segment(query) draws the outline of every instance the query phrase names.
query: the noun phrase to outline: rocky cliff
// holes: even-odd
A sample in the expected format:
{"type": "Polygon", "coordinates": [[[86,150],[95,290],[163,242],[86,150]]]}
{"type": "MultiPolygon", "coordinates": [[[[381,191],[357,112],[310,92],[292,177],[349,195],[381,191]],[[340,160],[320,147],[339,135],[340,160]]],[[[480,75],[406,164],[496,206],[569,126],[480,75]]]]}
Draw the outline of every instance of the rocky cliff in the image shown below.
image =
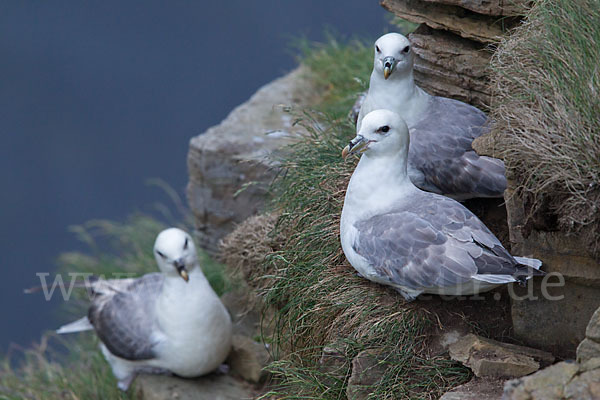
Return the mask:
{"type": "Polygon", "coordinates": [[[297,131],[289,114],[285,113],[283,108],[289,106],[305,107],[314,102],[318,94],[302,68],[298,68],[285,76],[274,81],[259,89],[248,101],[234,109],[220,124],[191,139],[188,156],[189,183],[187,189],[187,200],[195,218],[196,232],[200,245],[211,252],[215,252],[218,241],[233,229],[236,224],[257,213],[263,205],[268,185],[277,171],[273,164],[273,154],[292,141],[297,131]]]}
{"type": "Polygon", "coordinates": [[[418,57],[415,61],[415,78],[418,84],[432,94],[453,98],[470,103],[485,110],[490,104],[489,72],[487,69],[494,45],[507,30],[517,24],[524,12],[524,0],[511,2],[499,0],[481,1],[455,0],[382,0],[381,5],[401,18],[420,24],[419,28],[408,36],[418,57]]]}
{"type": "MultiPolygon", "coordinates": [[[[510,33],[510,29],[517,26],[525,14],[530,2],[522,0],[509,1],[495,0],[484,1],[454,0],[382,0],[381,5],[401,18],[421,24],[409,37],[418,56],[415,62],[415,78],[419,85],[431,93],[468,102],[484,109],[494,106],[493,89],[490,85],[490,76],[493,72],[488,65],[499,40],[510,33]]],[[[578,343],[584,338],[586,325],[592,314],[600,304],[600,288],[598,281],[600,266],[585,242],[579,237],[557,229],[552,220],[554,216],[549,213],[535,221],[527,220],[527,205],[522,197],[518,196],[515,182],[509,179],[509,188],[505,194],[507,209],[509,237],[513,253],[543,259],[545,271],[555,273],[557,277],[547,278],[546,284],[550,282],[550,296],[543,296],[540,292],[541,279],[534,288],[534,300],[516,300],[525,296],[523,290],[518,289],[512,305],[512,316],[515,335],[525,343],[553,351],[564,356],[573,356],[578,343]]],[[[494,144],[488,136],[475,140],[474,147],[480,154],[499,156],[494,151],[494,144]]]]}
{"type": "MultiPolygon", "coordinates": [[[[577,357],[579,362],[558,364],[529,377],[509,382],[505,388],[504,398],[557,398],[568,392],[572,398],[593,398],[597,392],[598,348],[595,330],[599,322],[589,319],[600,305],[600,266],[582,241],[559,230],[547,221],[526,224],[526,204],[515,192],[514,184],[510,183],[505,198],[507,206],[509,239],[514,254],[539,258],[544,262],[544,271],[554,273],[544,281],[540,278],[527,288],[515,288],[510,305],[510,335],[524,344],[548,351],[563,358],[577,357]],[[553,379],[551,397],[538,387],[553,379]]],[[[262,88],[246,103],[237,108],[219,125],[191,140],[188,158],[190,177],[188,200],[195,217],[197,233],[203,246],[214,251],[218,242],[238,224],[259,211],[264,204],[268,184],[278,171],[270,156],[295,139],[297,132],[288,114],[283,113],[278,105],[310,106],[318,96],[310,81],[300,68],[262,88]]],[[[477,0],[381,0],[382,6],[404,19],[422,24],[409,37],[418,56],[415,65],[417,83],[431,93],[465,101],[484,109],[494,106],[493,92],[490,87],[489,61],[499,38],[519,23],[526,10],[527,1],[477,0]]],[[[491,347],[485,340],[475,339],[468,347],[469,356],[456,356],[474,369],[483,366],[503,369],[506,365],[498,356],[515,363],[516,367],[531,373],[547,363],[521,354],[507,353],[506,346],[491,347]]],[[[443,399],[464,398],[500,398],[504,381],[494,374],[480,377],[446,395],[443,399]]],[[[474,148],[481,153],[493,154],[493,143],[484,137],[474,143],[474,148]]],[[[358,370],[369,363],[357,356],[351,365],[358,370]]],[[[349,384],[348,398],[360,398],[360,391],[349,384]]],[[[362,381],[353,375],[354,383],[362,381]]],[[[363,354],[366,361],[371,356],[363,354]]]]}

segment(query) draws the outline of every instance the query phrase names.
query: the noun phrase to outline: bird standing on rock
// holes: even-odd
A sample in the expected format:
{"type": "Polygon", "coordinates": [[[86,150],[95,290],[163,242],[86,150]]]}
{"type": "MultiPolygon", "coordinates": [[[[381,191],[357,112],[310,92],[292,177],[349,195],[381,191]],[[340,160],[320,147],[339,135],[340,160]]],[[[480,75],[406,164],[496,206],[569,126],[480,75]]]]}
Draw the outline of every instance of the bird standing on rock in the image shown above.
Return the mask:
{"type": "Polygon", "coordinates": [[[483,197],[492,198],[502,197],[507,185],[504,165],[501,160],[476,154],[471,145],[474,139],[486,132],[485,126],[487,118],[483,112],[468,104],[452,99],[429,95],[415,84],[413,75],[414,53],[409,40],[401,34],[390,33],[380,37],[374,44],[374,65],[370,80],[369,90],[362,104],[357,121],[357,132],[360,131],[364,117],[372,111],[379,109],[387,109],[398,113],[408,126],[411,138],[411,147],[408,160],[408,174],[415,185],[424,190],[448,196],[458,200],[483,197]]]}
{"type": "Polygon", "coordinates": [[[345,197],[341,218],[340,234],[343,251],[351,265],[366,279],[394,287],[408,300],[412,300],[422,293],[449,295],[470,295],[489,290],[499,285],[514,282],[524,283],[530,276],[543,274],[539,269],[542,263],[536,259],[511,256],[489,229],[470,211],[458,202],[450,198],[421,190],[412,183],[407,170],[410,138],[407,125],[398,114],[388,110],[376,110],[365,116],[358,134],[343,151],[342,155],[363,154],[350,180],[345,197]]]}
{"type": "Polygon", "coordinates": [[[93,297],[88,316],[58,329],[57,333],[68,333],[94,329],[101,342],[101,350],[112,368],[120,389],[126,390],[138,372],[171,373],[184,377],[197,377],[217,369],[228,355],[231,346],[232,326],[228,312],[212,288],[201,270],[192,238],[185,232],[175,227],[163,231],[158,235],[154,247],[154,255],[161,272],[148,274],[136,279],[93,280],[86,284],[93,297]]]}

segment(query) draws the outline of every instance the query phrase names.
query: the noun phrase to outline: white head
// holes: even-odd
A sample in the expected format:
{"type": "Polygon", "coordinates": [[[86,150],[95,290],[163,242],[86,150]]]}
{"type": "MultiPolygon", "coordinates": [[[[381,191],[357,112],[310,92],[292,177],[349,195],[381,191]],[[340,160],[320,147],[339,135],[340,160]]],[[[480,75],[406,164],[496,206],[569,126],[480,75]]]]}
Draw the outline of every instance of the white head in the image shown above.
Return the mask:
{"type": "Polygon", "coordinates": [[[375,42],[374,49],[374,72],[384,77],[385,79],[402,77],[411,72],[414,64],[414,54],[409,40],[403,35],[396,33],[389,33],[382,36],[375,42]]]}
{"type": "Polygon", "coordinates": [[[409,133],[407,125],[401,117],[396,113],[392,111],[384,109],[380,109],[368,113],[364,118],[360,130],[357,135],[343,151],[342,154],[345,157],[350,154],[363,154],[368,157],[380,157],[404,155],[404,161],[408,155],[409,141],[409,133]]]}
{"type": "Polygon", "coordinates": [[[179,275],[187,282],[189,277],[187,272],[198,266],[197,254],[194,243],[190,235],[178,228],[169,228],[159,233],[156,239],[154,247],[154,254],[160,271],[168,275],[179,275]]]}

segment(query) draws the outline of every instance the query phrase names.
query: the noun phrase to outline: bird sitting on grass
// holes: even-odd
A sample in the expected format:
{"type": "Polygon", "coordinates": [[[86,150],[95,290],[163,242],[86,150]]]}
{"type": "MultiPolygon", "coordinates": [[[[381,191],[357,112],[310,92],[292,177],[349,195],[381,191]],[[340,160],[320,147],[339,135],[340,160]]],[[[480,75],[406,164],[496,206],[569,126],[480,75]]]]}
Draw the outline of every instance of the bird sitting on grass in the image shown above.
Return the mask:
{"type": "Polygon", "coordinates": [[[468,104],[452,99],[429,95],[415,84],[413,76],[414,52],[409,40],[401,34],[390,33],[380,37],[374,44],[374,66],[370,79],[369,90],[361,106],[357,121],[357,133],[361,128],[364,118],[369,112],[379,109],[387,109],[398,113],[408,126],[411,138],[411,145],[408,158],[408,174],[415,185],[424,190],[449,196],[460,201],[472,198],[501,198],[507,185],[504,163],[498,159],[479,155],[470,147],[474,139],[486,132],[487,117],[483,112],[468,104]]]}
{"type": "Polygon", "coordinates": [[[407,165],[410,138],[407,125],[398,114],[388,110],[376,110],[364,117],[359,133],[342,152],[344,158],[350,154],[363,154],[348,184],[341,217],[340,234],[343,251],[351,265],[365,278],[394,288],[410,301],[422,293],[446,295],[471,295],[489,290],[500,285],[513,282],[523,283],[533,275],[543,275],[539,269],[542,263],[536,259],[511,256],[489,229],[470,211],[458,202],[448,197],[420,190],[409,179],[407,165]]]}
{"type": "Polygon", "coordinates": [[[208,373],[218,368],[228,355],[231,346],[232,324],[228,312],[212,288],[201,270],[192,238],[185,232],[175,227],[163,231],[158,235],[154,247],[154,255],[161,273],[151,273],[135,279],[92,280],[84,285],[92,292],[92,301],[88,316],[57,329],[58,334],[94,330],[101,341],[100,347],[114,374],[121,390],[127,390],[138,372],[161,373],[171,373],[184,377],[197,377],[208,373]]]}

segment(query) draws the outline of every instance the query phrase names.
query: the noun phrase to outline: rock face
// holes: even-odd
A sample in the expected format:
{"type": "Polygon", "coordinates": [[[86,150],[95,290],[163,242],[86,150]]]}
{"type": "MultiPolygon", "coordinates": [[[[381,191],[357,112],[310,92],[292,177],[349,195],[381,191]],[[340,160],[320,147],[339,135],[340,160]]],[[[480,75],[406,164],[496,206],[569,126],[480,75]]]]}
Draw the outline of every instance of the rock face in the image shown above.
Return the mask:
{"type": "Polygon", "coordinates": [[[488,339],[472,334],[468,334],[459,339],[449,347],[449,352],[452,359],[460,362],[471,369],[476,377],[510,378],[524,376],[536,371],[542,366],[548,365],[554,361],[554,357],[550,354],[546,352],[521,346],[503,343],[488,339]]]}
{"type": "Polygon", "coordinates": [[[533,375],[518,380],[510,381],[505,384],[503,400],[560,400],[564,399],[575,400],[594,400],[600,398],[600,368],[597,367],[600,363],[600,359],[596,359],[599,364],[594,364],[595,368],[591,369],[584,365],[579,365],[575,363],[562,362],[554,365],[533,375]]]}
{"type": "Polygon", "coordinates": [[[600,398],[600,343],[598,342],[600,330],[600,307],[593,315],[585,331],[586,337],[577,348],[577,362],[562,362],[558,363],[527,377],[505,382],[503,400],[556,400],[562,399],[577,400],[591,400],[600,398]]]}
{"type": "Polygon", "coordinates": [[[270,356],[266,349],[264,344],[255,341],[249,337],[241,335],[234,335],[232,339],[232,349],[228,359],[229,364],[233,374],[249,382],[257,383],[266,378],[267,374],[263,370],[270,360],[270,356]]]}
{"type": "Polygon", "coordinates": [[[490,105],[490,92],[487,66],[492,53],[489,44],[495,42],[511,27],[517,24],[524,12],[526,1],[522,0],[509,1],[495,0],[381,0],[381,5],[401,18],[421,24],[417,30],[409,35],[414,50],[417,56],[415,60],[415,79],[418,85],[432,94],[456,99],[470,103],[485,110],[490,105]]]}
{"type": "Polygon", "coordinates": [[[323,347],[322,354],[319,363],[320,370],[327,377],[325,381],[325,385],[333,385],[332,379],[342,380],[346,378],[347,368],[345,352],[345,345],[342,343],[333,343],[323,347]]]}
{"type": "Polygon", "coordinates": [[[586,328],[585,334],[585,338],[579,345],[577,349],[577,362],[583,364],[595,358],[600,357],[600,307],[594,313],[586,328]]]}
{"type": "Polygon", "coordinates": [[[224,121],[200,135],[191,139],[188,157],[188,167],[190,179],[187,189],[188,203],[194,215],[197,235],[201,247],[214,252],[220,238],[232,230],[234,225],[241,222],[254,213],[262,206],[267,186],[275,174],[272,162],[268,161],[266,156],[270,153],[276,151],[292,140],[295,134],[292,117],[283,110],[281,105],[306,106],[314,101],[316,93],[302,68],[298,68],[289,74],[268,84],[259,90],[245,103],[234,109],[224,121]]]}
{"type": "Polygon", "coordinates": [[[595,311],[590,320],[586,328],[586,338],[587,338],[596,342],[600,342],[600,308],[595,311]]]}
{"type": "Polygon", "coordinates": [[[474,377],[471,381],[459,386],[449,392],[444,394],[439,400],[500,400],[502,396],[504,381],[499,379],[481,378],[474,377]]]}
{"type": "Polygon", "coordinates": [[[572,357],[579,342],[585,337],[586,327],[591,316],[600,305],[600,263],[596,261],[577,237],[566,235],[559,231],[551,231],[541,226],[531,226],[525,230],[525,213],[522,199],[514,194],[509,180],[509,189],[506,194],[510,240],[513,254],[524,255],[541,259],[545,265],[541,268],[549,274],[544,279],[535,279],[533,287],[525,288],[515,288],[515,296],[512,296],[512,316],[515,335],[526,344],[536,347],[543,348],[565,357],[572,357]]]}
{"type": "Polygon", "coordinates": [[[373,386],[377,384],[384,374],[387,368],[385,364],[384,357],[375,349],[361,351],[352,361],[352,372],[348,381],[346,393],[348,400],[363,400],[368,398],[373,386]]]}
{"type": "Polygon", "coordinates": [[[233,400],[250,399],[254,398],[256,394],[249,385],[228,375],[219,375],[214,374],[196,379],[182,379],[170,376],[150,375],[140,375],[135,381],[136,398],[140,400],[233,400]]]}
{"type": "MultiPolygon", "coordinates": [[[[588,319],[600,304],[600,264],[589,252],[577,237],[569,237],[554,228],[546,221],[526,222],[525,200],[515,194],[515,186],[509,180],[509,188],[505,194],[511,252],[517,255],[539,258],[543,261],[543,271],[560,274],[562,279],[552,275],[544,279],[536,279],[526,288],[515,287],[512,299],[512,316],[515,336],[527,345],[548,350],[564,357],[573,357],[578,343],[583,339],[588,319]]],[[[415,65],[415,79],[420,86],[432,94],[453,98],[473,104],[485,110],[491,104],[491,92],[488,78],[490,71],[487,66],[493,50],[492,44],[509,29],[517,24],[530,2],[523,0],[507,1],[495,0],[382,0],[381,5],[401,18],[422,24],[419,28],[409,36],[416,54],[415,65]]],[[[495,152],[493,138],[484,135],[473,143],[474,150],[483,155],[498,156],[495,152]]]]}
{"type": "Polygon", "coordinates": [[[539,399],[543,399],[547,400],[564,398],[564,389],[578,371],[578,366],[574,363],[561,362],[527,377],[516,380],[510,381],[505,384],[503,399],[520,400],[539,399]]]}
{"type": "MultiPolygon", "coordinates": [[[[394,0],[382,0],[381,3],[383,7],[409,21],[421,24],[425,24],[435,29],[449,31],[468,39],[486,43],[491,43],[497,41],[503,34],[507,25],[511,23],[512,19],[500,18],[498,15],[494,16],[485,15],[471,11],[465,8],[453,5],[444,4],[450,1],[444,1],[394,0]]],[[[488,12],[492,12],[492,8],[487,8],[488,12]]],[[[501,12],[499,8],[496,9],[501,12]]]]}
{"type": "Polygon", "coordinates": [[[252,383],[258,383],[267,379],[268,375],[264,368],[271,360],[270,355],[265,344],[254,340],[255,337],[260,337],[261,333],[269,334],[261,329],[261,313],[256,309],[256,305],[248,301],[249,290],[241,288],[238,290],[224,294],[221,299],[232,317],[233,327],[232,349],[226,361],[230,368],[231,375],[252,383]]]}
{"type": "Polygon", "coordinates": [[[432,29],[425,25],[421,25],[418,29],[409,35],[416,57],[414,71],[417,84],[431,94],[452,98],[469,103],[484,109],[489,105],[490,101],[487,73],[486,69],[492,53],[482,44],[451,34],[432,29]]]}
{"type": "Polygon", "coordinates": [[[492,0],[422,0],[426,2],[444,4],[458,6],[477,13],[495,16],[518,16],[523,14],[524,10],[524,1],[492,0]]]}

